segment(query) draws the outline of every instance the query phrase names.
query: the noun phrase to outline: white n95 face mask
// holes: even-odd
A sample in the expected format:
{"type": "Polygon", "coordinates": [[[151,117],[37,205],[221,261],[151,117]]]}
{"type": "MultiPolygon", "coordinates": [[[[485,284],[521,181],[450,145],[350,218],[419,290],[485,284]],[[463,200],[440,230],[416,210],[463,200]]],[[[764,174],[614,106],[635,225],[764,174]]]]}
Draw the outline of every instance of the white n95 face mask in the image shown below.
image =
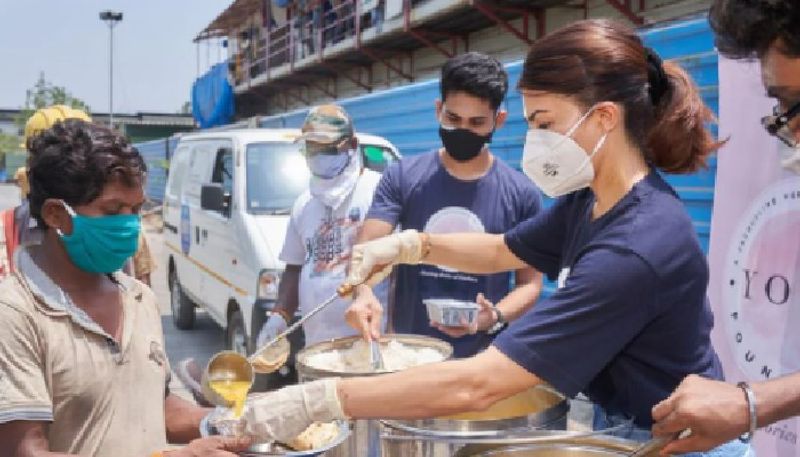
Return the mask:
{"type": "Polygon", "coordinates": [[[542,129],[529,129],[526,138],[521,165],[523,171],[548,197],[555,198],[588,187],[594,178],[594,170],[591,159],[602,147],[607,139],[608,133],[603,134],[590,155],[570,137],[595,109],[591,108],[564,134],[542,129]]]}

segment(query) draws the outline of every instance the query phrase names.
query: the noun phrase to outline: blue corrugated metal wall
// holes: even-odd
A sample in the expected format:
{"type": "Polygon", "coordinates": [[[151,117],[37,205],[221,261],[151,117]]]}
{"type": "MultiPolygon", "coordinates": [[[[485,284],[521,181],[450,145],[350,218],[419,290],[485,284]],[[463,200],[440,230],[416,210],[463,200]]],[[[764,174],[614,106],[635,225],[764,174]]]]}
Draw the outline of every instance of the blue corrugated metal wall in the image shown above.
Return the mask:
{"type": "MultiPolygon", "coordinates": [[[[699,87],[705,101],[713,110],[715,114],[719,115],[718,68],[718,56],[713,45],[713,34],[705,17],[663,25],[642,32],[642,37],[646,44],[654,48],[666,59],[673,59],[684,67],[691,75],[699,87]]],[[[680,195],[692,219],[705,252],[708,252],[711,219],[717,163],[716,155],[709,160],[709,169],[690,175],[671,175],[666,178],[680,195]]],[[[710,127],[717,134],[717,124],[710,127]]]]}
{"type": "MultiPolygon", "coordinates": [[[[440,97],[438,79],[339,101],[351,115],[358,130],[385,137],[398,147],[403,155],[419,154],[439,147],[438,125],[434,112],[434,100],[440,97]]],[[[688,70],[701,89],[706,103],[718,113],[718,83],[717,56],[713,46],[713,35],[704,16],[663,24],[640,31],[645,44],[654,48],[666,59],[672,59],[688,70]]],[[[666,178],[677,189],[693,220],[703,247],[707,253],[708,246],[716,164],[716,159],[712,159],[708,170],[690,175],[670,175],[666,178]]],[[[511,87],[505,104],[510,114],[507,125],[496,133],[492,145],[492,152],[518,169],[526,130],[522,115],[521,96],[514,89],[521,73],[522,61],[507,64],[511,87]]],[[[261,127],[300,127],[307,111],[304,109],[262,119],[261,127]]]]}
{"type": "Polygon", "coordinates": [[[178,137],[170,137],[170,138],[139,143],[134,145],[139,151],[143,157],[147,166],[148,171],[145,192],[148,198],[157,202],[162,202],[164,195],[166,184],[168,160],[178,141],[178,137]]]}

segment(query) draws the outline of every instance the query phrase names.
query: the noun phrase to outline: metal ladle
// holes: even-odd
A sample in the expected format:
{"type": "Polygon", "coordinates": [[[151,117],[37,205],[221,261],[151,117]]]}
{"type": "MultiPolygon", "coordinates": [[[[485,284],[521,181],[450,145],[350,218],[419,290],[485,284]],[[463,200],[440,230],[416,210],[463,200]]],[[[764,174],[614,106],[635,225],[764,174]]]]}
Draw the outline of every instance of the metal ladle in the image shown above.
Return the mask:
{"type": "Polygon", "coordinates": [[[264,345],[251,355],[247,357],[232,351],[224,351],[216,354],[210,359],[202,376],[201,385],[203,393],[207,400],[213,404],[224,406],[231,406],[231,402],[224,399],[210,386],[210,382],[219,380],[248,382],[252,387],[255,373],[267,374],[279,370],[286,362],[290,354],[291,348],[286,337],[299,328],[302,324],[339,298],[345,298],[351,295],[356,286],[343,283],[331,297],[314,308],[280,334],[264,345]]]}

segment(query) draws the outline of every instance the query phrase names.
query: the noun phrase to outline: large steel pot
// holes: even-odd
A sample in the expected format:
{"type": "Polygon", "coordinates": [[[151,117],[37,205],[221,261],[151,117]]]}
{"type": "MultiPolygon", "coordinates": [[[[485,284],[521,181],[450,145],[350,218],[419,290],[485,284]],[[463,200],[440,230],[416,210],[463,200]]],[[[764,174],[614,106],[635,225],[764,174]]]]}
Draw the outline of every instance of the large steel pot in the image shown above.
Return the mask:
{"type": "MultiPolygon", "coordinates": [[[[517,442],[513,444],[503,443],[502,440],[495,443],[473,444],[466,446],[452,457],[626,457],[639,447],[641,443],[622,439],[607,435],[597,434],[588,435],[584,434],[549,432],[542,432],[537,435],[529,438],[529,443],[523,445],[524,439],[508,440],[517,442]]],[[[659,450],[655,450],[646,457],[656,457],[659,450]]]]}
{"type": "MultiPolygon", "coordinates": [[[[318,343],[300,351],[296,357],[296,368],[299,382],[304,382],[333,377],[353,377],[379,375],[387,372],[361,373],[321,369],[308,365],[308,358],[314,355],[335,350],[344,350],[349,348],[361,337],[349,337],[318,343]]],[[[380,442],[381,426],[378,421],[368,420],[358,420],[353,422],[351,435],[342,445],[325,453],[327,457],[380,457],[380,442]]],[[[449,343],[433,338],[419,335],[389,334],[380,339],[382,344],[395,340],[409,347],[434,349],[442,354],[443,359],[448,359],[452,356],[453,348],[449,343]]]]}
{"type": "Polygon", "coordinates": [[[548,386],[538,386],[501,401],[484,411],[457,415],[445,418],[415,420],[411,421],[383,421],[382,452],[383,457],[449,457],[474,440],[498,439],[518,435],[524,436],[537,430],[562,430],[566,428],[569,405],[565,397],[548,386]]]}

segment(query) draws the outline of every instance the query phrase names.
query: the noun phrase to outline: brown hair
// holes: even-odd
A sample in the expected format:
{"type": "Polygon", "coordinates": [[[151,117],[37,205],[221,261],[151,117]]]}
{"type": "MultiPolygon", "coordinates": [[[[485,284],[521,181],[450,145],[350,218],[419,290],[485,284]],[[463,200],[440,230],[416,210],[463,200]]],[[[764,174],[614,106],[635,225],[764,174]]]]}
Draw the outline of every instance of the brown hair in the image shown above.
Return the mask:
{"type": "Polygon", "coordinates": [[[706,166],[707,157],[721,145],[713,137],[705,125],[714,120],[713,112],[703,103],[698,90],[686,72],[675,63],[661,61],[652,51],[646,48],[634,31],[626,26],[607,20],[585,20],[571,24],[552,33],[534,43],[525,61],[519,84],[519,89],[538,90],[571,96],[587,108],[599,102],[610,101],[622,105],[625,113],[624,125],[630,140],[643,150],[647,160],[657,167],[668,173],[690,173],[706,166]]]}

